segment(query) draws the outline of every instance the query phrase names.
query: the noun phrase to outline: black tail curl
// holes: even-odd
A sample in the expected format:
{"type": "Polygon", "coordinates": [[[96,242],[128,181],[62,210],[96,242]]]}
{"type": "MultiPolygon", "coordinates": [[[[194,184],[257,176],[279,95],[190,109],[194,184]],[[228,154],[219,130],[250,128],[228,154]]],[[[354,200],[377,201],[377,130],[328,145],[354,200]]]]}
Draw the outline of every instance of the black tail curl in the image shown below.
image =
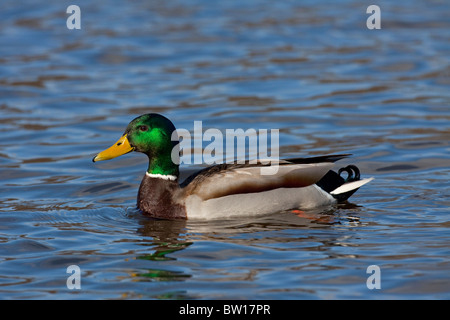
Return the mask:
{"type": "MultiPolygon", "coordinates": [[[[320,180],[316,184],[325,191],[329,193],[339,187],[346,183],[360,180],[360,170],[354,165],[349,165],[339,169],[337,173],[331,170],[320,180]],[[348,173],[346,179],[340,175],[344,172],[348,173]]],[[[332,195],[339,202],[343,202],[347,200],[350,196],[359,189],[355,189],[344,193],[332,195]]]]}

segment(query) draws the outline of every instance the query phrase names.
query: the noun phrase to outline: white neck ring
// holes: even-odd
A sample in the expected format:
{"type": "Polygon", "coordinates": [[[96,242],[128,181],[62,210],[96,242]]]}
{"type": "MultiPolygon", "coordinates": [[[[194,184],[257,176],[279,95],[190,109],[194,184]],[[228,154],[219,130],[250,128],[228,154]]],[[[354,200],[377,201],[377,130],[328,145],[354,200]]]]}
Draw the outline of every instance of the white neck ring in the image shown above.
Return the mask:
{"type": "Polygon", "coordinates": [[[170,175],[154,174],[146,172],[146,174],[148,177],[162,179],[166,180],[175,181],[177,178],[178,177],[174,175],[170,175]]]}

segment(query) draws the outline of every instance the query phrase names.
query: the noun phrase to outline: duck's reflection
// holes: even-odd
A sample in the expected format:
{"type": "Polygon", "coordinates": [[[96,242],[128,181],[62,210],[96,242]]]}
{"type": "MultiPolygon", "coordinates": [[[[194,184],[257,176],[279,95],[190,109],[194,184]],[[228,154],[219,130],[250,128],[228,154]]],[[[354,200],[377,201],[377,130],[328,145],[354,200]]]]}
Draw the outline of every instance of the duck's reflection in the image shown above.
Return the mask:
{"type": "MultiPolygon", "coordinates": [[[[348,227],[359,226],[359,220],[357,216],[358,206],[348,203],[333,208],[312,210],[306,211],[295,209],[264,216],[242,217],[238,219],[208,220],[161,220],[144,217],[139,212],[139,224],[138,233],[148,239],[153,239],[150,243],[145,244],[158,249],[147,260],[174,260],[168,254],[184,249],[191,245],[197,240],[233,242],[237,244],[250,245],[254,237],[241,237],[245,234],[278,230],[283,229],[332,229],[336,226],[351,222],[348,227]],[[340,212],[352,213],[354,214],[340,214],[340,212]]],[[[272,241],[274,234],[269,234],[272,241]]]]}
{"type": "MultiPolygon", "coordinates": [[[[140,268],[134,271],[130,274],[134,281],[182,281],[191,277],[191,275],[179,270],[171,270],[170,266],[166,269],[165,264],[159,264],[159,262],[172,261],[178,260],[172,254],[175,252],[183,250],[194,243],[186,240],[186,221],[179,220],[175,221],[154,219],[143,216],[137,209],[128,209],[127,215],[137,219],[140,226],[136,231],[143,238],[139,245],[149,248],[138,252],[141,253],[135,256],[135,260],[144,260],[156,262],[148,265],[156,268],[140,268]],[[165,268],[157,268],[163,266],[165,268]]],[[[177,297],[180,293],[175,293],[177,297]]],[[[181,293],[183,295],[186,293],[181,293]]]]}
{"type": "Polygon", "coordinates": [[[159,220],[145,217],[141,217],[139,221],[142,227],[138,228],[138,233],[147,238],[151,238],[154,240],[147,243],[143,243],[143,245],[147,245],[151,247],[154,252],[137,257],[137,259],[160,261],[176,260],[176,258],[168,256],[174,252],[184,249],[192,244],[194,242],[186,241],[186,221],[182,220],[177,220],[173,221],[167,220],[159,220]]]}
{"type": "Polygon", "coordinates": [[[185,281],[193,276],[177,263],[170,263],[187,256],[175,254],[191,246],[196,242],[217,242],[220,248],[224,243],[241,245],[246,248],[255,244],[255,251],[266,247],[272,250],[277,243],[282,251],[286,243],[298,243],[298,250],[319,250],[324,255],[335,256],[334,249],[337,246],[345,246],[347,242],[351,241],[352,235],[351,229],[360,225],[359,219],[355,214],[357,210],[353,205],[349,204],[341,210],[334,208],[324,211],[312,211],[292,210],[263,217],[250,217],[217,221],[158,220],[143,216],[139,213],[136,217],[140,226],[137,231],[143,238],[140,245],[149,248],[141,251],[134,259],[150,261],[151,270],[145,267],[133,273],[136,281],[185,281]],[[344,235],[336,229],[346,227],[349,232],[344,235]],[[338,213],[343,211],[354,212],[351,216],[338,213]],[[299,232],[292,233],[292,229],[299,232]]]}

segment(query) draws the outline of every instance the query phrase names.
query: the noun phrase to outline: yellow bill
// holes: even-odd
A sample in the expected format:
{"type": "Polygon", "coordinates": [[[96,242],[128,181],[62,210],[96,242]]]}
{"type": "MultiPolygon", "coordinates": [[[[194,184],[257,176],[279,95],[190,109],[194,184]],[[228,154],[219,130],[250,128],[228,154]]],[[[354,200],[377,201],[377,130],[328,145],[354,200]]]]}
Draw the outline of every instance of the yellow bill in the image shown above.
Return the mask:
{"type": "Polygon", "coordinates": [[[101,161],[106,160],[112,159],[122,155],[130,152],[134,150],[134,149],[135,148],[130,145],[126,134],[124,134],[116,143],[107,149],[99,153],[93,158],[93,162],[101,161]]]}

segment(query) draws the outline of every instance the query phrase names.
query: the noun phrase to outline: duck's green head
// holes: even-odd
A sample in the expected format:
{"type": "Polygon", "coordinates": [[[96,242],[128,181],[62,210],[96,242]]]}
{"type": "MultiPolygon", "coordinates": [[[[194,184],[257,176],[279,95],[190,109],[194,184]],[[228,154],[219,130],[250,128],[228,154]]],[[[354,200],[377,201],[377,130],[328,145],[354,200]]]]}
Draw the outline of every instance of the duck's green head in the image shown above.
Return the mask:
{"type": "Polygon", "coordinates": [[[149,166],[147,172],[152,174],[171,175],[178,176],[179,151],[178,146],[178,139],[175,131],[175,127],[170,120],[163,116],[154,113],[141,115],[130,122],[121,138],[112,146],[96,155],[93,159],[94,162],[112,159],[127,153],[134,151],[145,153],[149,158],[149,166]],[[175,141],[171,141],[173,133],[175,141]]]}

